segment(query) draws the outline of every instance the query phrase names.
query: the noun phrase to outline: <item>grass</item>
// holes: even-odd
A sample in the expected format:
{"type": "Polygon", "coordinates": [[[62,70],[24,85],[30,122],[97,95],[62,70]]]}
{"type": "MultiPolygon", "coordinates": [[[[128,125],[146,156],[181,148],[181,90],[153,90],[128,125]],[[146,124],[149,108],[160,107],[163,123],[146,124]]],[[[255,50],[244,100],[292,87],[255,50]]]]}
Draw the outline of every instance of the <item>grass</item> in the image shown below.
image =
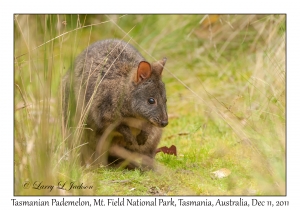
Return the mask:
{"type": "Polygon", "coordinates": [[[15,15],[14,20],[15,59],[14,102],[15,106],[14,123],[14,153],[15,195],[197,195],[286,195],[286,164],[285,65],[285,15],[15,15]],[[157,172],[130,171],[103,167],[90,171],[79,166],[76,161],[77,156],[71,155],[66,148],[68,133],[62,129],[62,115],[60,103],[61,91],[60,86],[61,78],[72,64],[75,57],[91,43],[105,38],[117,38],[129,41],[151,62],[166,56],[168,60],[163,75],[163,80],[166,85],[168,101],[169,124],[165,129],[159,146],[167,146],[176,145],[178,156],[157,153],[156,160],[161,169],[157,172]],[[27,180],[32,184],[36,181],[43,181],[43,185],[56,185],[60,181],[80,183],[94,187],[90,190],[37,190],[32,188],[26,189],[22,186],[27,180]],[[211,173],[222,168],[230,169],[231,175],[222,179],[211,179],[211,173]]]}

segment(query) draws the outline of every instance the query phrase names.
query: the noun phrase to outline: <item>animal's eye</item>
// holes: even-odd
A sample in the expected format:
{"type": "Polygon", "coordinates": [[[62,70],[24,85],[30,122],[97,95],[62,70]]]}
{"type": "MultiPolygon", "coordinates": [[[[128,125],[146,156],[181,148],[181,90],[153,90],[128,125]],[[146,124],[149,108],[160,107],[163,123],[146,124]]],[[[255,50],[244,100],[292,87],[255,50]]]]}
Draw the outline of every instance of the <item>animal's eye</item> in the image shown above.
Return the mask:
{"type": "Polygon", "coordinates": [[[148,101],[149,104],[155,104],[155,99],[153,98],[149,98],[148,101]]]}

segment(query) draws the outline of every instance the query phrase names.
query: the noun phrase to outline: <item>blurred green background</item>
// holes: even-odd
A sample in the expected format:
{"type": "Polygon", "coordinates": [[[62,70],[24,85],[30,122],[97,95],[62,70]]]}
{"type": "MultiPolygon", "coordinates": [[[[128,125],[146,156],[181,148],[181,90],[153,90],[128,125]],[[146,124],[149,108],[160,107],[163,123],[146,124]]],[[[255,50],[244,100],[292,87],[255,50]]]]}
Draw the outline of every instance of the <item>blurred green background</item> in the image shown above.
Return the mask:
{"type": "Polygon", "coordinates": [[[58,15],[14,15],[14,22],[14,148],[15,195],[63,195],[67,194],[78,195],[86,194],[101,195],[286,195],[286,189],[286,65],[286,15],[280,15],[135,15],[58,15]],[[156,160],[163,168],[158,172],[142,172],[138,170],[130,171],[102,167],[95,170],[89,170],[79,166],[64,148],[69,133],[62,129],[61,94],[61,79],[73,62],[77,55],[93,42],[109,38],[123,39],[136,47],[150,63],[165,56],[168,60],[162,77],[166,85],[168,104],[169,124],[165,129],[159,146],[167,146],[176,145],[178,157],[157,153],[156,160]],[[25,189],[22,184],[27,181],[34,183],[36,179],[55,186],[60,180],[94,186],[92,190],[47,190],[25,189]],[[225,178],[215,178],[214,171],[227,171],[225,178]]]}

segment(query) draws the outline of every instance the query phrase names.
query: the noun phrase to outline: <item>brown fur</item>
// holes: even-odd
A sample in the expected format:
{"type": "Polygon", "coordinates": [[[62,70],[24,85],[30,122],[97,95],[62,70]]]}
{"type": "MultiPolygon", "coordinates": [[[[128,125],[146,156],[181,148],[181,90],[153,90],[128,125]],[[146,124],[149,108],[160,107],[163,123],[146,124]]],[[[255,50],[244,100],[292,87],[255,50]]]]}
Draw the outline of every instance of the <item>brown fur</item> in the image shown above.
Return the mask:
{"type": "Polygon", "coordinates": [[[166,60],[165,58],[153,64],[148,63],[132,46],[125,42],[118,40],[104,40],[92,44],[77,57],[73,66],[63,79],[63,104],[65,123],[66,125],[69,112],[68,107],[69,103],[77,105],[74,119],[78,122],[82,117],[82,110],[88,110],[85,122],[88,129],[84,130],[81,143],[88,143],[81,148],[82,159],[85,164],[101,163],[102,164],[110,164],[115,163],[120,164],[120,160],[127,162],[129,167],[152,168],[154,155],[162,133],[162,128],[168,124],[168,119],[166,107],[166,96],[164,84],[161,79],[161,76],[166,60]],[[72,101],[70,96],[73,92],[74,100],[72,101]]]}

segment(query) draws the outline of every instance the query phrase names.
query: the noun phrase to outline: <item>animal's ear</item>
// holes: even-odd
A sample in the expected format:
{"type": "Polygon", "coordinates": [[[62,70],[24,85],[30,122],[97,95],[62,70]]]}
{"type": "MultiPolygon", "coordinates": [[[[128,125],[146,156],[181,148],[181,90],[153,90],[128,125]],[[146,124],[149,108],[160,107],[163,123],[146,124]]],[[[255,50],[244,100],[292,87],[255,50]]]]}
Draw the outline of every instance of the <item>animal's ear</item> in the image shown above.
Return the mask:
{"type": "Polygon", "coordinates": [[[167,59],[165,56],[163,59],[154,63],[153,63],[152,67],[153,65],[153,71],[154,71],[159,75],[161,75],[164,67],[167,60],[167,59]]]}
{"type": "Polygon", "coordinates": [[[152,72],[150,63],[149,63],[145,61],[141,61],[139,64],[137,71],[136,78],[135,77],[135,82],[138,83],[150,77],[151,76],[151,72],[152,72]]]}

